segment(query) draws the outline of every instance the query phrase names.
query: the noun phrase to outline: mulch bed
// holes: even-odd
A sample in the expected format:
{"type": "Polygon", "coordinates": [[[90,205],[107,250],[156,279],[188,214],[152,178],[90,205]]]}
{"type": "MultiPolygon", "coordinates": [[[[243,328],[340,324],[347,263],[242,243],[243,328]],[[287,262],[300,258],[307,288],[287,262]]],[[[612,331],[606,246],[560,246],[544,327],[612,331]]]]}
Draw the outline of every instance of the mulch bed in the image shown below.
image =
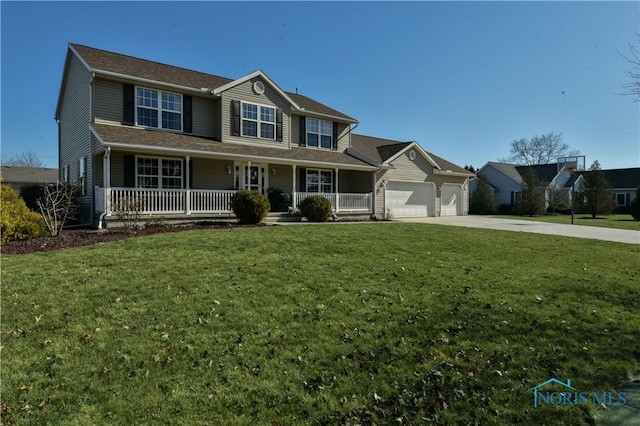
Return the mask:
{"type": "Polygon", "coordinates": [[[45,252],[92,245],[106,242],[115,241],[141,236],[198,229],[223,229],[245,227],[274,226],[262,223],[257,225],[243,225],[233,222],[197,222],[175,225],[152,227],[147,227],[137,230],[133,233],[129,233],[125,228],[111,228],[99,230],[91,229],[77,229],[63,230],[58,237],[42,237],[26,241],[17,241],[0,244],[0,250],[1,254],[24,254],[38,252],[45,252]]]}

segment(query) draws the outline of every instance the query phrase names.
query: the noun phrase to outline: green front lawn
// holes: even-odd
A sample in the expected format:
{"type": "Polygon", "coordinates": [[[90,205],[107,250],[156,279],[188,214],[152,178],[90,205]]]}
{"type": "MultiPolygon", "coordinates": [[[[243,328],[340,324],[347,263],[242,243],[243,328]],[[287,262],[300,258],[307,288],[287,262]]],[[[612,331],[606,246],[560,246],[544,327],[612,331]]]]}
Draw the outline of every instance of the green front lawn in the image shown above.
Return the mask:
{"type": "Polygon", "coordinates": [[[583,425],[594,406],[534,406],[531,388],[553,376],[583,391],[613,391],[637,368],[640,357],[640,247],[603,241],[576,244],[577,240],[542,235],[405,223],[288,226],[195,231],[146,237],[59,252],[2,257],[2,424],[63,425],[110,424],[232,425],[421,424],[555,424],[583,425]]]}
{"type": "MultiPolygon", "coordinates": [[[[633,230],[640,230],[640,221],[634,220],[632,216],[622,214],[599,216],[593,219],[591,215],[579,214],[574,214],[574,225],[594,226],[633,230]]],[[[527,216],[509,215],[497,215],[492,217],[498,218],[519,219],[553,223],[564,224],[571,224],[571,215],[544,215],[531,217],[527,216]]]]}

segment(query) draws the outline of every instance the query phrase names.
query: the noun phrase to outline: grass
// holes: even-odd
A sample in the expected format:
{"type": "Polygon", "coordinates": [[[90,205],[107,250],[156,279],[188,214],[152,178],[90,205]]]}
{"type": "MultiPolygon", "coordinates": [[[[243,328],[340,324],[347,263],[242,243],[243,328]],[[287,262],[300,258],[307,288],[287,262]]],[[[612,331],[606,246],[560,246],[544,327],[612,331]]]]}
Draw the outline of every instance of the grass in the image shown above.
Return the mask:
{"type": "Polygon", "coordinates": [[[374,224],[289,226],[186,232],[153,236],[46,254],[2,256],[2,424],[63,425],[110,424],[232,425],[351,424],[525,424],[583,425],[596,408],[588,406],[534,408],[530,388],[552,377],[572,380],[572,386],[584,391],[613,391],[639,366],[640,342],[639,247],[603,241],[580,243],[568,238],[421,224],[381,223],[374,224]]]}
{"type": "MultiPolygon", "coordinates": [[[[574,217],[574,225],[594,226],[610,228],[633,230],[640,230],[640,222],[633,219],[631,215],[619,214],[614,215],[598,216],[594,219],[591,215],[577,214],[574,217]]],[[[571,215],[548,215],[529,217],[530,216],[507,215],[497,215],[493,217],[499,218],[518,219],[552,223],[565,224],[571,224],[571,215]]]]}

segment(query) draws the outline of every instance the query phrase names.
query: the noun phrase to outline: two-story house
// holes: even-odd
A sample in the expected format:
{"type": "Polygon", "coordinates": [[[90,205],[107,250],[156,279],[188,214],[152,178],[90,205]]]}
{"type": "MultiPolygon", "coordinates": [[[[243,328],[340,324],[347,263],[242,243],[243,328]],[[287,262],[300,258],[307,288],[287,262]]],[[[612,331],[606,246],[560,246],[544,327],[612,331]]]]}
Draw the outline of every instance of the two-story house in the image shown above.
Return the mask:
{"type": "Polygon", "coordinates": [[[327,197],[338,215],[358,215],[373,218],[415,216],[461,215],[467,213],[469,180],[473,174],[426,151],[417,142],[401,142],[352,134],[358,122],[354,118],[303,95],[284,91],[260,69],[235,80],[75,44],[69,44],[55,117],[59,125],[59,167],[61,180],[78,182],[83,192],[84,222],[94,224],[113,217],[114,210],[124,198],[140,199],[142,215],[160,215],[173,218],[230,217],[229,199],[239,189],[257,190],[265,194],[269,188],[276,188],[287,194],[294,208],[304,197],[317,193],[327,197]]]}

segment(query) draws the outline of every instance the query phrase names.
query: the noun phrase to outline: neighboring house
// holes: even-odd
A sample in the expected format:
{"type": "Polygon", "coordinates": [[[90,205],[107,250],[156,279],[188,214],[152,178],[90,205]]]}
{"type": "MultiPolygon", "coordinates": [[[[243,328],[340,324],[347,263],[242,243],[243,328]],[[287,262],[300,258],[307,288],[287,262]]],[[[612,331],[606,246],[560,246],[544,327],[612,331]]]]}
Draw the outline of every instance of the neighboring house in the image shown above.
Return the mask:
{"type": "Polygon", "coordinates": [[[77,181],[83,189],[84,222],[96,223],[99,217],[109,219],[123,200],[133,198],[142,202],[142,214],[177,218],[230,216],[229,199],[239,189],[256,190],[266,194],[269,187],[277,188],[288,194],[294,207],[308,195],[319,194],[329,199],[338,216],[355,215],[383,219],[389,210],[393,216],[431,216],[468,213],[468,180],[473,174],[425,151],[415,142],[401,142],[351,134],[358,123],[356,119],[303,95],[284,91],[263,72],[259,70],[237,79],[230,79],[75,44],[69,44],[55,117],[59,124],[59,153],[60,179],[77,181]]]}
{"type": "MultiPolygon", "coordinates": [[[[573,184],[579,176],[571,172],[585,169],[582,165],[560,163],[526,166],[495,162],[488,162],[478,170],[477,174],[485,177],[494,189],[498,205],[513,207],[516,203],[517,195],[522,189],[523,183],[529,170],[533,171],[538,179],[545,193],[546,207],[550,204],[550,198],[563,200],[569,202],[571,198],[571,189],[573,184]]],[[[475,183],[472,183],[472,191],[475,187],[475,183]]]]}
{"type": "MultiPolygon", "coordinates": [[[[626,168],[622,169],[610,169],[602,170],[605,178],[610,185],[614,194],[615,194],[617,205],[617,212],[622,213],[628,213],[631,202],[636,198],[636,191],[640,183],[640,168],[626,168]]],[[[583,175],[590,172],[586,171],[579,174],[583,175]]]]}
{"type": "MultiPolygon", "coordinates": [[[[484,176],[494,188],[498,205],[515,206],[517,194],[522,188],[523,182],[528,170],[532,169],[538,178],[545,192],[546,206],[549,206],[551,196],[556,200],[561,199],[569,203],[571,202],[571,192],[574,185],[576,191],[580,191],[580,182],[584,173],[590,173],[584,169],[584,157],[580,156],[573,161],[561,161],[554,163],[540,165],[524,166],[495,162],[488,162],[478,170],[478,175],[484,176]]],[[[618,212],[624,212],[635,197],[636,188],[640,185],[640,168],[631,168],[627,169],[619,169],[603,170],[605,177],[610,184],[618,202],[618,212]]],[[[475,189],[475,182],[472,180],[471,190],[475,189]]]]}
{"type": "Polygon", "coordinates": [[[42,185],[52,183],[56,183],[58,180],[58,169],[52,168],[22,167],[6,166],[0,166],[2,183],[9,186],[19,195],[22,187],[33,185],[42,185]]]}

